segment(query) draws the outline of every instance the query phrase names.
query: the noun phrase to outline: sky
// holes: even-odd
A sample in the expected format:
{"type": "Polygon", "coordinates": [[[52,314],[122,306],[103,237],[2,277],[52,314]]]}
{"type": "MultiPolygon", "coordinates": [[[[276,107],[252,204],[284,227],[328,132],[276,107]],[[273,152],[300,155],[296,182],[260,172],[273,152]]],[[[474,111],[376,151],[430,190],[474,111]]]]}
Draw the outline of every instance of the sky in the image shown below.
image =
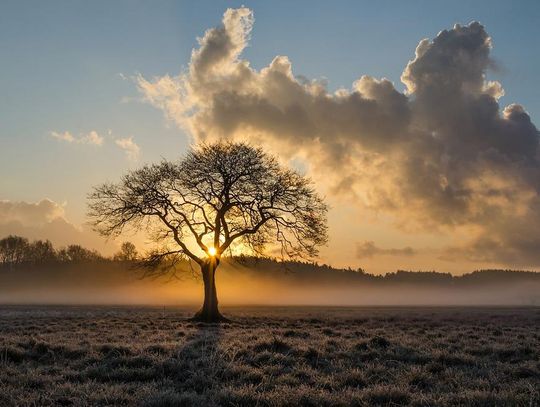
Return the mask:
{"type": "Polygon", "coordinates": [[[284,161],[305,168],[332,208],[329,214],[330,244],[321,251],[320,261],[339,266],[363,267],[377,273],[402,269],[438,270],[459,273],[483,267],[537,268],[540,264],[540,180],[537,124],[540,117],[538,93],[540,6],[536,1],[509,2],[505,1],[319,2],[241,2],[49,1],[3,1],[0,7],[0,179],[0,234],[17,233],[33,238],[50,238],[59,245],[75,241],[111,253],[119,243],[102,241],[85,226],[86,197],[94,184],[117,180],[124,173],[143,164],[181,156],[192,141],[216,138],[239,138],[262,144],[284,161]]]}

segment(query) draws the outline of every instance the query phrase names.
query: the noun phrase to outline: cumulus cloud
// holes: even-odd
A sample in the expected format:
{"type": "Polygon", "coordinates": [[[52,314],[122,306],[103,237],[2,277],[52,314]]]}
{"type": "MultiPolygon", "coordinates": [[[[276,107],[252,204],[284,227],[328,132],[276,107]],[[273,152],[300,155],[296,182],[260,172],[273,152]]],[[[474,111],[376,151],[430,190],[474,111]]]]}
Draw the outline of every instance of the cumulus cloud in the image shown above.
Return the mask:
{"type": "Polygon", "coordinates": [[[493,42],[484,28],[478,21],[441,31],[435,38],[420,41],[413,57],[405,66],[401,79],[406,87],[405,93],[399,92],[389,80],[360,75],[350,88],[331,92],[323,81],[295,76],[288,56],[278,56],[266,67],[256,71],[242,56],[253,26],[253,14],[248,8],[225,11],[221,26],[207,30],[192,54],[189,68],[177,76],[167,75],[149,80],[141,76],[136,77],[137,86],[146,101],[163,110],[166,116],[187,130],[195,140],[222,138],[242,139],[263,145],[286,158],[304,159],[313,177],[323,179],[333,192],[347,195],[364,207],[391,214],[400,227],[430,230],[450,230],[457,228],[469,230],[471,238],[460,247],[451,248],[452,253],[471,258],[507,263],[519,258],[523,265],[540,266],[540,238],[536,238],[540,225],[540,170],[539,133],[523,106],[517,104],[501,107],[498,99],[505,93],[500,83],[486,80],[486,73],[494,66],[490,55],[493,42]]]}
{"type": "Polygon", "coordinates": [[[412,256],[416,254],[415,250],[410,247],[399,248],[401,249],[393,248],[386,249],[377,247],[373,241],[366,241],[362,243],[357,243],[356,252],[357,258],[361,259],[366,258],[371,258],[375,256],[381,255],[394,256],[412,256]]]}
{"type": "Polygon", "coordinates": [[[98,146],[102,146],[104,142],[104,137],[100,136],[96,131],[93,130],[87,133],[76,137],[68,131],[62,132],[51,131],[50,134],[53,138],[69,143],[85,144],[98,146]]]}
{"type": "Polygon", "coordinates": [[[50,133],[51,137],[56,138],[56,139],[70,143],[74,142],[75,140],[75,138],[70,132],[66,131],[62,133],[54,131],[51,131],[50,133]]]}
{"type": "Polygon", "coordinates": [[[133,141],[133,137],[128,137],[115,140],[115,144],[123,150],[124,150],[128,159],[135,161],[139,158],[140,152],[140,147],[133,141]]]}
{"type": "MultiPolygon", "coordinates": [[[[93,130],[87,133],[75,136],[68,131],[61,132],[51,131],[50,136],[58,140],[68,143],[102,146],[104,144],[105,138],[93,130]]],[[[115,144],[124,151],[128,159],[135,161],[139,158],[140,152],[140,147],[135,142],[132,137],[127,137],[123,138],[117,138],[114,140],[115,144]]],[[[108,130],[108,137],[113,138],[112,130],[108,130]]]]}
{"type": "Polygon", "coordinates": [[[80,244],[86,247],[97,249],[107,254],[116,249],[116,245],[108,244],[94,232],[83,227],[76,226],[65,218],[65,205],[57,203],[49,199],[44,199],[36,203],[19,201],[0,200],[0,238],[10,235],[17,235],[32,239],[49,239],[57,246],[62,246],[70,244],[80,244]]]}
{"type": "Polygon", "coordinates": [[[103,145],[104,139],[103,137],[99,135],[96,131],[92,131],[85,135],[81,138],[82,142],[88,144],[92,144],[100,146],[103,145]]]}
{"type": "Polygon", "coordinates": [[[52,201],[48,199],[44,199],[36,203],[30,203],[22,201],[18,201],[0,200],[0,223],[5,223],[18,222],[26,226],[40,226],[57,218],[64,218],[64,206],[52,201]]]}

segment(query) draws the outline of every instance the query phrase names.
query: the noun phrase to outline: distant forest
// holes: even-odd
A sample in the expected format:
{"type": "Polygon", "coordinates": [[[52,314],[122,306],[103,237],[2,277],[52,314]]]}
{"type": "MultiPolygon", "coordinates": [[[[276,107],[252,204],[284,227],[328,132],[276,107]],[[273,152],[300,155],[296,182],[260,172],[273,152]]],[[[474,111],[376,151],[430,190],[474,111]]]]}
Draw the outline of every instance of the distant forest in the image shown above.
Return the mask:
{"type": "MultiPolygon", "coordinates": [[[[535,271],[500,269],[477,270],[457,276],[448,273],[433,271],[417,271],[399,270],[381,275],[375,275],[368,273],[362,268],[355,269],[349,268],[335,268],[328,265],[314,262],[290,261],[283,261],[273,258],[267,258],[248,256],[238,256],[236,257],[223,259],[229,272],[234,264],[242,266],[239,272],[249,273],[255,270],[259,273],[271,277],[285,275],[293,279],[306,279],[310,277],[320,281],[329,280],[376,282],[449,284],[462,283],[503,282],[531,280],[540,281],[540,273],[535,271]]],[[[130,242],[124,242],[118,252],[109,257],[104,256],[95,250],[91,250],[75,244],[56,249],[49,240],[38,240],[30,241],[23,237],[11,235],[0,240],[0,270],[7,270],[31,268],[42,268],[47,269],[65,264],[66,266],[80,263],[93,264],[100,263],[100,270],[108,263],[131,263],[136,264],[140,257],[134,245],[130,242]]]]}
{"type": "Polygon", "coordinates": [[[423,271],[399,270],[381,275],[370,274],[361,268],[356,269],[348,268],[343,269],[335,268],[325,264],[310,263],[293,261],[277,261],[277,259],[249,257],[234,258],[235,263],[240,263],[248,270],[256,270],[271,277],[276,277],[281,274],[285,274],[289,279],[303,281],[316,280],[320,282],[352,284],[356,282],[369,284],[392,283],[437,285],[446,286],[454,286],[481,285],[495,283],[507,283],[530,281],[540,284],[540,273],[536,271],[501,269],[487,269],[477,270],[459,275],[453,275],[449,273],[433,271],[423,271]]]}
{"type": "Polygon", "coordinates": [[[38,240],[30,241],[26,238],[18,236],[10,235],[0,240],[0,265],[5,268],[12,268],[24,265],[37,265],[61,263],[99,262],[108,261],[134,261],[138,259],[138,254],[134,245],[130,242],[123,242],[120,251],[111,257],[105,257],[95,250],[91,250],[75,244],[69,245],[57,250],[49,240],[38,240]]]}

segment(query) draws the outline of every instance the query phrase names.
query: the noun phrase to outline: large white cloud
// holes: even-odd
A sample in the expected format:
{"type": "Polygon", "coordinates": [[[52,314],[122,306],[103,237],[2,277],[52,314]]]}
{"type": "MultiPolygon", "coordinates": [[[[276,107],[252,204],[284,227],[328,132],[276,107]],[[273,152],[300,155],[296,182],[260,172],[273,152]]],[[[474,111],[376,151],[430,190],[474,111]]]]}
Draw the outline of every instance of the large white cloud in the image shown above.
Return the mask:
{"type": "Polygon", "coordinates": [[[247,45],[253,24],[253,13],[247,8],[225,11],[222,26],[207,30],[192,54],[189,69],[177,76],[165,76],[148,80],[141,76],[136,77],[138,87],[146,101],[163,110],[166,116],[188,130],[195,140],[218,138],[238,138],[260,143],[288,158],[304,158],[313,176],[328,182],[335,192],[349,195],[364,207],[388,211],[401,226],[433,230],[457,228],[469,230],[472,238],[462,246],[449,249],[445,258],[455,258],[458,254],[467,258],[525,265],[540,265],[540,175],[539,132],[524,109],[519,103],[500,108],[498,100],[504,92],[500,83],[487,81],[486,74],[493,63],[490,58],[491,40],[483,26],[476,22],[442,31],[433,40],[425,39],[418,44],[414,58],[406,65],[402,77],[407,93],[400,93],[390,81],[362,75],[349,89],[330,92],[323,81],[294,77],[290,60],[285,56],[277,56],[265,69],[256,70],[240,55],[247,45]]]}

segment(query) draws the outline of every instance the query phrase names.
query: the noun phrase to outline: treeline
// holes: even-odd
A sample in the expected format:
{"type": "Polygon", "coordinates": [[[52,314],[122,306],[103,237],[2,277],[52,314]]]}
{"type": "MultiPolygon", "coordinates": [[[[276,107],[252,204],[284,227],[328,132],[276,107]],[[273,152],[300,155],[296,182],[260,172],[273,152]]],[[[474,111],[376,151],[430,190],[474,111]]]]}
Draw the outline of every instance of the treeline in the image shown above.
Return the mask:
{"type": "MultiPolygon", "coordinates": [[[[254,276],[264,276],[318,283],[324,282],[333,283],[400,283],[445,285],[480,284],[495,282],[499,283],[529,280],[540,281],[540,273],[532,271],[514,270],[479,270],[457,276],[447,273],[432,271],[421,271],[399,270],[381,275],[373,275],[360,268],[335,268],[330,265],[304,261],[282,261],[276,258],[247,256],[243,255],[223,259],[223,273],[248,273],[254,276]],[[240,265],[244,267],[238,268],[234,265],[240,265]]],[[[37,240],[31,241],[19,236],[9,236],[0,240],[0,269],[10,269],[28,266],[38,267],[47,265],[85,263],[130,262],[134,262],[141,259],[134,245],[130,242],[124,242],[118,252],[109,257],[104,256],[95,250],[91,250],[75,244],[56,249],[49,240],[37,240]]],[[[189,270],[189,266],[187,262],[179,268],[189,270]]]]}
{"type": "Polygon", "coordinates": [[[280,274],[288,275],[292,279],[307,281],[325,280],[329,282],[341,282],[388,283],[425,284],[441,285],[445,286],[458,285],[497,283],[524,281],[531,281],[540,282],[540,273],[535,271],[502,269],[488,269],[478,270],[460,275],[453,275],[449,273],[433,271],[399,270],[379,275],[370,274],[361,268],[335,268],[329,265],[314,262],[292,261],[281,262],[273,258],[264,258],[248,256],[240,256],[233,260],[243,265],[249,270],[256,270],[256,274],[266,274],[270,276],[276,276],[280,274]]]}
{"type": "Polygon", "coordinates": [[[53,245],[50,240],[38,240],[30,241],[26,238],[18,236],[10,235],[0,240],[0,267],[7,268],[12,268],[24,265],[39,265],[59,263],[73,263],[94,262],[117,261],[134,261],[138,259],[138,254],[134,245],[130,242],[124,242],[119,252],[110,257],[105,257],[95,250],[91,250],[75,244],[70,245],[57,249],[53,245]]]}

